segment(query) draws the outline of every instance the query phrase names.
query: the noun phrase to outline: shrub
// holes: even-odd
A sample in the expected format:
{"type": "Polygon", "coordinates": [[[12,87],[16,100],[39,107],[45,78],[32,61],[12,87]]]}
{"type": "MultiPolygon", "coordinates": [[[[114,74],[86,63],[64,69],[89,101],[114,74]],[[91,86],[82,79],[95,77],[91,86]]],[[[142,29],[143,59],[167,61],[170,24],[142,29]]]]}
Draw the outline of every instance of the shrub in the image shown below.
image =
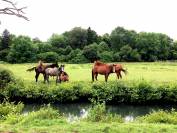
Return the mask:
{"type": "Polygon", "coordinates": [[[16,106],[12,101],[11,103],[6,101],[0,104],[0,119],[2,119],[6,117],[7,115],[12,114],[20,114],[22,111],[24,107],[24,104],[20,103],[19,102],[16,106]]]}
{"type": "Polygon", "coordinates": [[[87,119],[88,121],[97,122],[123,122],[123,119],[120,117],[122,116],[110,114],[106,112],[106,107],[105,102],[101,103],[94,103],[94,106],[90,109],[87,119]]]}
{"type": "Polygon", "coordinates": [[[38,111],[34,112],[30,112],[27,117],[26,117],[19,123],[26,125],[30,123],[32,123],[36,120],[41,120],[52,119],[56,119],[61,117],[61,116],[58,111],[50,107],[50,105],[48,105],[42,108],[38,111]]]}
{"type": "Polygon", "coordinates": [[[2,89],[6,87],[8,83],[11,83],[9,82],[14,81],[14,77],[11,71],[1,68],[0,69],[0,89],[2,89]]]}
{"type": "Polygon", "coordinates": [[[162,110],[155,112],[155,111],[147,115],[137,118],[137,120],[141,122],[154,123],[164,123],[173,124],[177,124],[177,118],[176,120],[177,116],[177,112],[173,111],[175,110],[169,111],[163,111],[162,110]]]}

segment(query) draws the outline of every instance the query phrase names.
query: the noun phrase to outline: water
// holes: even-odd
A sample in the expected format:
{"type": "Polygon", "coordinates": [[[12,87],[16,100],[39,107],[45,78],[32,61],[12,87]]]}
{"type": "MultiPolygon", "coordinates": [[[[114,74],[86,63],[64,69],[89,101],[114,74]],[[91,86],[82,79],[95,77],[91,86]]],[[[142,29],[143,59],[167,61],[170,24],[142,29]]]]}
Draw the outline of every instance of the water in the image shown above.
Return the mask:
{"type": "MultiPolygon", "coordinates": [[[[164,110],[169,110],[173,109],[177,110],[177,106],[175,105],[162,105],[144,106],[126,105],[122,104],[120,105],[106,105],[106,108],[108,113],[117,114],[121,115],[124,118],[125,122],[129,122],[133,121],[136,117],[141,116],[148,114],[153,111],[164,110]]],[[[69,122],[73,122],[78,120],[78,119],[87,117],[88,112],[91,107],[91,104],[77,103],[73,104],[52,104],[51,106],[60,111],[63,115],[67,117],[69,122]]],[[[40,109],[43,105],[35,104],[27,104],[29,105],[25,105],[25,107],[23,113],[26,114],[31,111],[36,111],[40,109]]]]}

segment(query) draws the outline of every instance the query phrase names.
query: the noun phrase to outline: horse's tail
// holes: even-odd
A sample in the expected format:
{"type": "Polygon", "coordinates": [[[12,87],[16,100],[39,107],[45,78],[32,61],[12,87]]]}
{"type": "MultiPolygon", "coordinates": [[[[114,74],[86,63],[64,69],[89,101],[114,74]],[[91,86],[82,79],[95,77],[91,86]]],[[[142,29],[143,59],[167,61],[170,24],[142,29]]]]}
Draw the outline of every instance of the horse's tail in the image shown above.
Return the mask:
{"type": "Polygon", "coordinates": [[[121,71],[123,71],[125,75],[129,73],[128,72],[127,69],[123,69],[122,67],[121,71]]]}
{"type": "Polygon", "coordinates": [[[37,67],[32,67],[34,68],[32,68],[25,70],[30,72],[32,71],[37,67]]]}
{"type": "Polygon", "coordinates": [[[94,81],[94,77],[93,68],[92,71],[92,81],[94,81]]]}

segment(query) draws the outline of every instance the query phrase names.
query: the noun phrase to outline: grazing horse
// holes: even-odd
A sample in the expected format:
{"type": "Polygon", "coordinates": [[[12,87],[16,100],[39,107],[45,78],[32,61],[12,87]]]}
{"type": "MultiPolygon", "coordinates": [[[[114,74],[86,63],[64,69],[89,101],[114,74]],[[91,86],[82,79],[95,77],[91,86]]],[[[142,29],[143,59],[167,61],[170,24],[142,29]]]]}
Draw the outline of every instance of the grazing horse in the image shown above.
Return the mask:
{"type": "Polygon", "coordinates": [[[69,75],[65,72],[63,71],[59,77],[60,79],[59,80],[64,82],[69,81],[69,75]]]}
{"type": "Polygon", "coordinates": [[[120,76],[120,78],[122,78],[121,71],[123,71],[125,75],[126,73],[127,75],[127,70],[125,70],[121,64],[114,64],[116,65],[115,69],[115,72],[117,75],[118,80],[120,76]]]}
{"type": "Polygon", "coordinates": [[[115,71],[115,69],[116,65],[112,64],[106,64],[99,61],[95,61],[94,65],[92,69],[92,81],[94,81],[94,77],[97,81],[97,78],[98,74],[105,75],[105,81],[107,82],[109,74],[116,72],[115,71]]]}
{"type": "Polygon", "coordinates": [[[33,67],[29,69],[26,70],[30,72],[34,70],[35,70],[36,74],[35,77],[37,83],[38,80],[38,76],[39,78],[40,73],[43,74],[44,78],[45,81],[45,69],[47,68],[51,68],[58,67],[58,63],[49,64],[45,64],[41,61],[39,61],[37,66],[33,67]]]}
{"type": "Polygon", "coordinates": [[[48,84],[49,82],[49,76],[56,76],[56,83],[58,83],[58,79],[60,83],[61,82],[60,78],[59,78],[61,74],[64,70],[64,65],[61,65],[58,69],[57,67],[51,68],[46,68],[45,71],[45,78],[44,83],[47,79],[48,84]]]}

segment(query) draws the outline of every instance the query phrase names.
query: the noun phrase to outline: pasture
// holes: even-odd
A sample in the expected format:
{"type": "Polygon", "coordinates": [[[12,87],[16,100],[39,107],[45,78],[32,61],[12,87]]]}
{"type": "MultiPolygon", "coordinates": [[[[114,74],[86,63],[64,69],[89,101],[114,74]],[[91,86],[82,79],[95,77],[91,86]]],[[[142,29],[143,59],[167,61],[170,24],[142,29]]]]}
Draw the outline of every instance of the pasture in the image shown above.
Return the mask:
{"type": "MultiPolygon", "coordinates": [[[[128,72],[126,76],[123,72],[122,74],[123,78],[120,80],[127,82],[144,80],[149,82],[162,83],[172,83],[177,81],[177,62],[154,62],[152,63],[144,62],[142,63],[122,63],[125,69],[126,68],[128,72]]],[[[91,82],[91,71],[93,64],[89,63],[91,64],[65,64],[65,71],[69,74],[70,82],[83,81],[87,82],[91,82]]],[[[19,64],[5,64],[1,63],[0,66],[6,68],[10,70],[14,73],[15,77],[17,77],[25,81],[26,82],[35,82],[34,75],[35,77],[35,71],[29,72],[26,71],[27,69],[37,65],[37,63],[19,64]]],[[[110,81],[116,81],[117,79],[116,74],[111,74],[108,79],[108,83],[110,81]]],[[[100,81],[104,81],[104,76],[100,75],[98,75],[98,80],[100,81]]],[[[43,77],[41,74],[38,81],[43,82],[43,77]]],[[[49,79],[52,81],[53,84],[55,80],[52,78],[49,79]]]]}

